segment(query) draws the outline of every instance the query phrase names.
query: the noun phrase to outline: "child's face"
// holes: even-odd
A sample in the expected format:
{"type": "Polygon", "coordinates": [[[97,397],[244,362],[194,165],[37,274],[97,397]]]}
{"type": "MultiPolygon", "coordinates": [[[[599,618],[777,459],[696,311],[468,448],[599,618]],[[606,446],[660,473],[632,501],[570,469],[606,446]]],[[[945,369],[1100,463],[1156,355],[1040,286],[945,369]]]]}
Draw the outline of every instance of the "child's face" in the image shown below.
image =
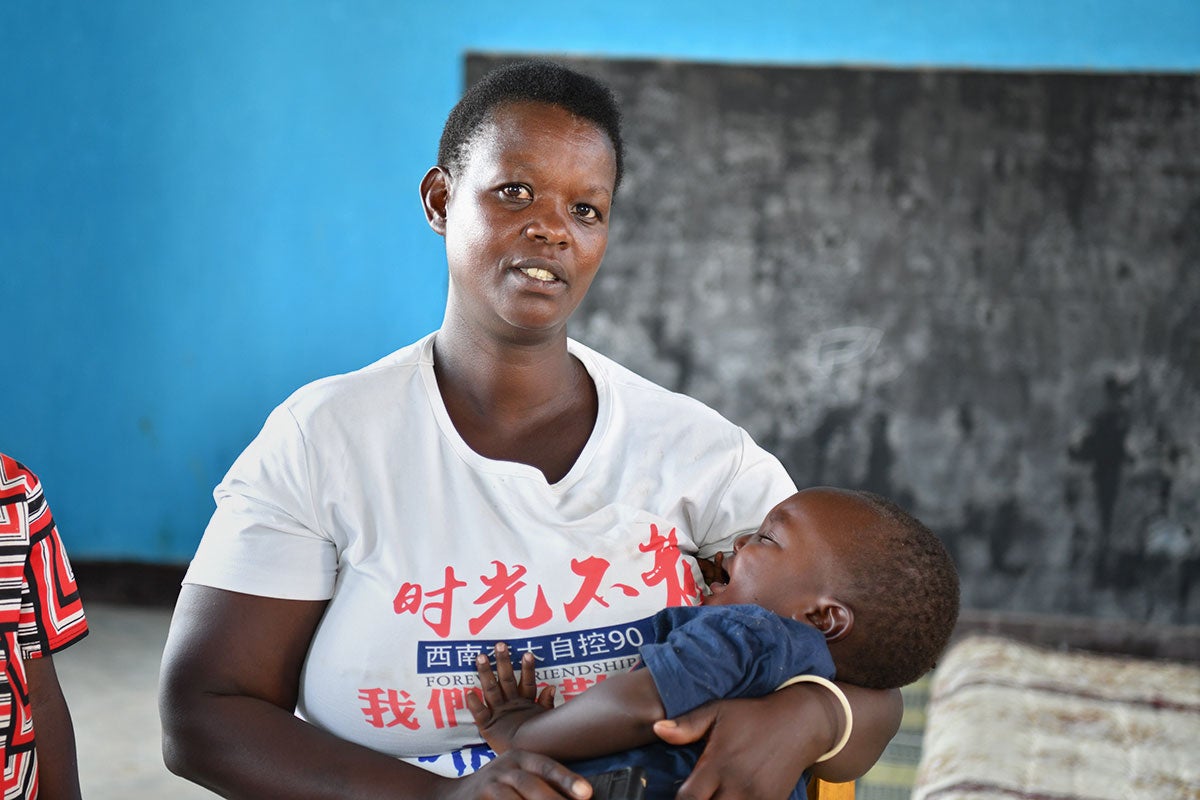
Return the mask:
{"type": "Polygon", "coordinates": [[[729,578],[711,585],[712,594],[703,599],[704,605],[756,604],[781,615],[803,621],[822,601],[837,595],[847,579],[840,554],[848,539],[843,533],[852,527],[872,523],[874,511],[851,493],[834,489],[814,488],[798,492],[773,508],[757,531],[735,539],[733,555],[726,556],[722,564],[729,578]]]}

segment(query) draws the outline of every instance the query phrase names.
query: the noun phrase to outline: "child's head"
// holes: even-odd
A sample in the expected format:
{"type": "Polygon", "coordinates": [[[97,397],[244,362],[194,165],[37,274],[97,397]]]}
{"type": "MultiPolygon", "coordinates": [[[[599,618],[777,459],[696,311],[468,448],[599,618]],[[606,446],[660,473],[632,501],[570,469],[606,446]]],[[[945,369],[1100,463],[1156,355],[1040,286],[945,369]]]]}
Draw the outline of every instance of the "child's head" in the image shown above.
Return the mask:
{"type": "Polygon", "coordinates": [[[932,667],[951,635],[959,608],[959,580],[952,560],[939,539],[917,520],[887,499],[865,492],[822,487],[802,490],[773,508],[757,532],[736,539],[733,554],[723,561],[728,581],[715,583],[705,605],[751,603],[814,626],[825,633],[840,679],[863,687],[894,688],[913,682],[932,667]]]}
{"type": "Polygon", "coordinates": [[[469,88],[449,114],[439,143],[438,164],[454,175],[460,170],[475,136],[497,108],[512,103],[528,102],[543,103],[562,108],[576,116],[589,121],[606,134],[612,143],[616,162],[615,186],[619,186],[623,170],[623,146],[620,124],[620,112],[611,90],[596,79],[550,61],[530,60],[497,67],[469,88]]]}

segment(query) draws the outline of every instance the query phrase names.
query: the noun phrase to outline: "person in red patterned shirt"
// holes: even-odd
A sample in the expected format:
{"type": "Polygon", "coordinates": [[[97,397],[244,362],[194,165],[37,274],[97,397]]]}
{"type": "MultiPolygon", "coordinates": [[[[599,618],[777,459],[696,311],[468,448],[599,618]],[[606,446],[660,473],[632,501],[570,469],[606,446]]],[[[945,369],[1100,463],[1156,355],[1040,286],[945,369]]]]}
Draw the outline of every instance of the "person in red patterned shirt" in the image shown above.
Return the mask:
{"type": "Polygon", "coordinates": [[[0,763],[4,764],[2,800],[77,800],[81,797],[72,720],[50,656],[83,638],[89,632],[78,590],[65,550],[36,475],[14,459],[0,453],[0,664],[0,763]]]}

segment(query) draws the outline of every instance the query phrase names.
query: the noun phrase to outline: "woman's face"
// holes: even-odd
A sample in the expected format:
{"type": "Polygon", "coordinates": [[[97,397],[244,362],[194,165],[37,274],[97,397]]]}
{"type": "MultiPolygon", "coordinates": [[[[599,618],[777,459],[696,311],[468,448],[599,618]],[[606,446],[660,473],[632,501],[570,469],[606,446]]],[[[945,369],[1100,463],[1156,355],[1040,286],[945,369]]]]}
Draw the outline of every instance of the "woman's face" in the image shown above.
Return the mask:
{"type": "MultiPolygon", "coordinates": [[[[561,330],[584,296],[604,256],[616,172],[614,149],[607,135],[595,125],[555,106],[530,101],[499,106],[473,138],[462,167],[453,176],[435,169],[426,180],[445,181],[443,230],[451,279],[448,312],[505,337],[561,330]]],[[[437,230],[439,222],[431,215],[431,223],[437,230]]]]}

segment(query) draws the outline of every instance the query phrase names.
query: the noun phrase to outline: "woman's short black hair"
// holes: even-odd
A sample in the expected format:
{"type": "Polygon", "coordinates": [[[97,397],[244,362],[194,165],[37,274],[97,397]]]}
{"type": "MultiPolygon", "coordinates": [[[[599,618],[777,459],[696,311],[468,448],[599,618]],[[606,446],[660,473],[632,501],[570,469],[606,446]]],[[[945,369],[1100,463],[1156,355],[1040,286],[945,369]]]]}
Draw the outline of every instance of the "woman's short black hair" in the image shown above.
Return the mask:
{"type": "Polygon", "coordinates": [[[449,114],[439,142],[438,164],[453,174],[462,167],[473,138],[497,107],[510,102],[532,101],[558,106],[577,116],[592,122],[608,136],[614,148],[616,167],[616,179],[614,188],[620,184],[623,171],[623,146],[620,127],[620,111],[612,91],[598,80],[551,61],[541,60],[527,60],[499,67],[491,71],[469,88],[449,114]]]}

